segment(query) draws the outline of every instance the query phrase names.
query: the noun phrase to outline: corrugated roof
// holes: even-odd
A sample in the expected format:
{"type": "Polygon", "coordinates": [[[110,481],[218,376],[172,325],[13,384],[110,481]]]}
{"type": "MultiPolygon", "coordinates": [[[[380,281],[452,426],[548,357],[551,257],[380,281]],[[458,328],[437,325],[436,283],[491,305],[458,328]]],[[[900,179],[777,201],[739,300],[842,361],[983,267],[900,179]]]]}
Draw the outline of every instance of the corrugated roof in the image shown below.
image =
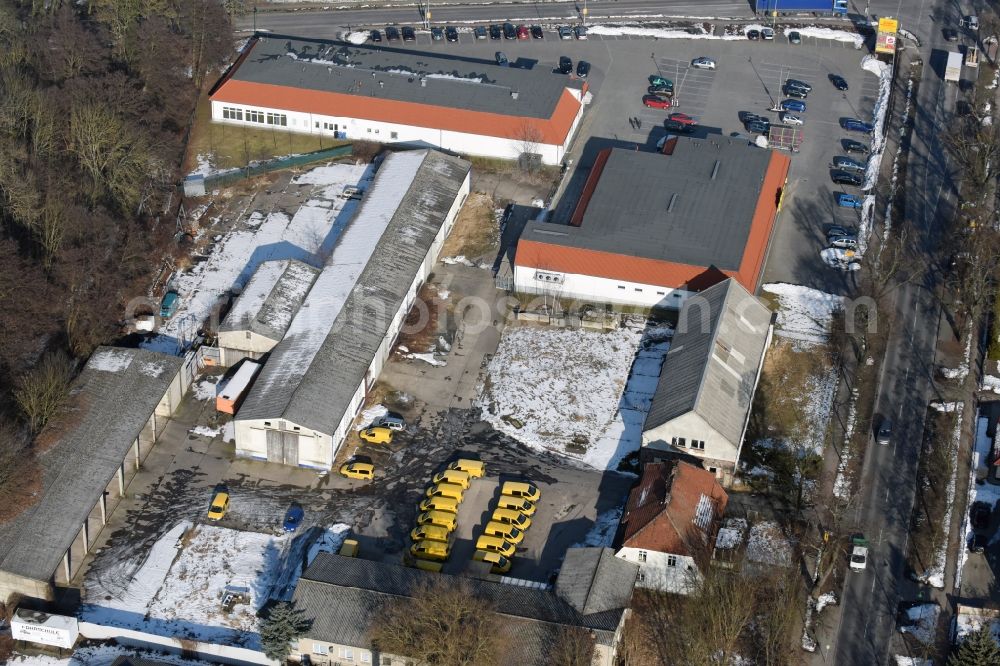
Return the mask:
{"type": "Polygon", "coordinates": [[[219,328],[220,332],[250,331],[276,341],[282,338],[321,270],[297,260],[275,260],[264,262],[259,266],[219,328]]]}
{"type": "Polygon", "coordinates": [[[491,59],[469,59],[389,47],[361,46],[340,42],[273,35],[259,38],[212,94],[212,100],[325,115],[359,118],[506,137],[511,136],[525,120],[543,134],[545,143],[563,143],[579,110],[582,83],[542,67],[531,68],[501,67],[491,59]],[[567,88],[579,91],[575,97],[567,88]]]}
{"type": "Polygon", "coordinates": [[[54,573],[91,511],[118,470],[129,450],[181,368],[184,359],[144,350],[103,347],[96,350],[73,385],[69,405],[76,410],[64,434],[49,448],[38,454],[42,472],[43,491],[38,501],[11,521],[0,526],[0,570],[35,580],[48,581],[54,573]]]}
{"type": "Polygon", "coordinates": [[[681,555],[692,555],[696,552],[689,539],[693,531],[706,537],[712,532],[712,526],[724,512],[729,497],[711,472],[682,461],[649,463],[644,465],[642,476],[630,493],[621,522],[621,545],[681,555]]]}
{"type": "Polygon", "coordinates": [[[609,646],[630,597],[637,567],[628,563],[607,565],[600,555],[602,550],[614,559],[611,549],[570,549],[568,556],[575,550],[598,551],[598,557],[585,556],[586,561],[601,562],[601,577],[594,585],[604,591],[605,606],[611,599],[624,600],[623,605],[588,615],[581,614],[553,592],[487,580],[430,573],[397,565],[321,553],[300,578],[292,601],[313,622],[305,637],[345,645],[370,648],[369,629],[384,605],[394,599],[409,597],[423,584],[439,581],[467,584],[476,596],[486,600],[497,612],[521,623],[517,632],[523,636],[507,663],[516,664],[546,664],[550,649],[558,638],[560,624],[593,629],[599,642],[609,646]],[[620,571],[632,571],[627,581],[620,571]],[[616,590],[616,585],[627,586],[627,590],[616,590]],[[606,572],[611,580],[602,579],[606,572]]]}
{"type": "Polygon", "coordinates": [[[681,310],[678,327],[661,370],[659,381],[643,429],[647,431],[689,412],[696,411],[708,424],[734,444],[738,445],[751,404],[757,373],[765,351],[771,312],[732,278],[714,286],[687,300],[681,310]]]}
{"type": "Polygon", "coordinates": [[[276,346],[236,417],[241,420],[282,419],[322,433],[333,434],[372,361],[421,264],[471,169],[469,162],[431,150],[390,154],[384,161],[352,221],[340,237],[330,259],[313,286],[283,340],[276,346]]]}

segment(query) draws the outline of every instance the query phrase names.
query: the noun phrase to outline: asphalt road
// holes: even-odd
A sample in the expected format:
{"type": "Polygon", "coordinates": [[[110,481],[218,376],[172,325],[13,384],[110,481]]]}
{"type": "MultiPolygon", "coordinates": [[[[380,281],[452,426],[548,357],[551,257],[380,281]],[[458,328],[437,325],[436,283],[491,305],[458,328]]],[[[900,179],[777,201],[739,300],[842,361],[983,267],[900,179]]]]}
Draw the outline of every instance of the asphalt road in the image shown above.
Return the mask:
{"type": "MultiPolygon", "coordinates": [[[[894,321],[875,407],[877,425],[881,416],[892,416],[895,432],[890,446],[869,445],[855,511],[857,528],[863,531],[872,543],[869,566],[864,573],[849,575],[843,594],[843,612],[836,645],[824,656],[827,663],[867,665],[888,663],[899,602],[913,599],[917,587],[904,575],[909,521],[914,499],[914,486],[925,413],[934,391],[932,376],[939,310],[933,296],[937,278],[933,270],[917,270],[908,276],[914,279],[896,290],[894,321]]],[[[915,112],[906,183],[906,206],[908,226],[914,238],[914,266],[926,267],[941,239],[941,219],[946,219],[954,205],[955,193],[940,135],[954,110],[956,87],[944,84],[938,62],[941,51],[950,49],[939,32],[942,25],[957,25],[960,13],[972,13],[970,2],[934,5],[922,2],[909,29],[923,40],[924,69],[914,107],[915,112]]]]}

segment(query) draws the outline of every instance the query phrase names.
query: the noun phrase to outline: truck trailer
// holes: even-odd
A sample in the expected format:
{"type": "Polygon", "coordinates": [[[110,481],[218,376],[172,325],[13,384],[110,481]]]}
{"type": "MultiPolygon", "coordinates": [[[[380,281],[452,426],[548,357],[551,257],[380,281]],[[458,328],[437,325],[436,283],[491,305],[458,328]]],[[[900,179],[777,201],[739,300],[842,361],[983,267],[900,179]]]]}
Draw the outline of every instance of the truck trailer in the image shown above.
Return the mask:
{"type": "Polygon", "coordinates": [[[775,13],[782,15],[807,14],[816,15],[826,15],[843,16],[847,14],[848,10],[847,0],[754,0],[754,9],[757,14],[773,15],[775,13]]]}
{"type": "Polygon", "coordinates": [[[958,52],[949,52],[945,71],[944,80],[950,82],[959,82],[961,75],[963,59],[962,54],[958,52]]]}

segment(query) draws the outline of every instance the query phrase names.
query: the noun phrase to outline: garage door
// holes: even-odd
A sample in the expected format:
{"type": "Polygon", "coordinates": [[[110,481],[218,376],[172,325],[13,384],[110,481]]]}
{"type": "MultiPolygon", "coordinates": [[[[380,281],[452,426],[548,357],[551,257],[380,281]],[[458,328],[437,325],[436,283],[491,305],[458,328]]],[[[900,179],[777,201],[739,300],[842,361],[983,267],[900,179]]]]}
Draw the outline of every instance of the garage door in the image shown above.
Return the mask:
{"type": "Polygon", "coordinates": [[[298,434],[294,432],[271,430],[267,430],[267,461],[296,466],[298,465],[298,451],[299,447],[298,434]]]}

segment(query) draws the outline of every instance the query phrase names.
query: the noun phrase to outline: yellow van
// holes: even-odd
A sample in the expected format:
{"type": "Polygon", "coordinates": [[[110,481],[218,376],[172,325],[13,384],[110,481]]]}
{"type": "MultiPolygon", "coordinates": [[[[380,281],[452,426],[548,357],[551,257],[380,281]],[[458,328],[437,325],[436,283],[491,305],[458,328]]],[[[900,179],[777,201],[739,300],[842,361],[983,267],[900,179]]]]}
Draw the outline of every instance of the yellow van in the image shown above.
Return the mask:
{"type": "Polygon", "coordinates": [[[516,545],[521,543],[524,538],[524,532],[511,524],[494,521],[490,521],[485,525],[483,534],[499,537],[512,544],[516,545]]]}
{"type": "Polygon", "coordinates": [[[490,571],[495,574],[500,574],[509,572],[511,565],[511,560],[499,553],[481,550],[476,550],[473,557],[473,561],[479,561],[488,562],[492,564],[490,571]]]}
{"type": "Polygon", "coordinates": [[[220,490],[215,493],[208,511],[208,518],[213,521],[217,521],[223,518],[228,511],[230,503],[229,495],[228,491],[220,490]]]}
{"type": "Polygon", "coordinates": [[[526,516],[531,516],[535,513],[536,509],[534,504],[524,499],[505,495],[501,495],[498,501],[498,508],[514,510],[526,516]]]}
{"type": "Polygon", "coordinates": [[[391,444],[393,437],[393,432],[390,428],[382,426],[374,426],[361,431],[359,434],[361,438],[367,442],[375,444],[391,444]]]}
{"type": "Polygon", "coordinates": [[[410,535],[412,540],[415,542],[423,540],[427,540],[447,542],[449,540],[450,530],[442,526],[431,524],[419,525],[411,531],[410,535]]]}
{"type": "Polygon", "coordinates": [[[446,483],[460,486],[463,490],[468,489],[470,484],[470,475],[465,471],[448,469],[435,475],[432,479],[433,484],[446,483]]]}
{"type": "Polygon", "coordinates": [[[436,497],[445,497],[453,499],[458,502],[462,501],[464,494],[464,489],[460,486],[448,483],[439,483],[431,486],[427,489],[426,494],[427,498],[436,497]]]}
{"type": "Polygon", "coordinates": [[[461,458],[449,464],[448,469],[460,470],[468,473],[471,478],[482,478],[485,474],[485,463],[481,461],[469,459],[461,458]]]}
{"type": "Polygon", "coordinates": [[[537,502],[540,498],[540,492],[538,488],[531,483],[509,481],[503,484],[501,491],[502,494],[525,499],[531,502],[537,502]]]}
{"type": "Polygon", "coordinates": [[[478,538],[476,545],[476,549],[499,553],[509,558],[514,555],[515,549],[514,545],[507,542],[502,538],[484,534],[478,538]]]}
{"type": "Polygon", "coordinates": [[[411,545],[410,552],[415,558],[436,561],[443,561],[447,560],[450,554],[450,545],[445,542],[430,540],[422,540],[411,545]]]}
{"type": "Polygon", "coordinates": [[[339,554],[346,557],[357,557],[360,549],[358,541],[354,539],[345,539],[340,549],[339,554]]]}
{"type": "Polygon", "coordinates": [[[497,508],[494,511],[490,520],[493,521],[512,525],[523,531],[527,530],[531,524],[531,519],[518,511],[506,508],[497,508]]]}
{"type": "Polygon", "coordinates": [[[459,502],[452,498],[439,496],[424,499],[419,505],[419,511],[444,511],[452,513],[458,513],[459,502]]]}
{"type": "Polygon", "coordinates": [[[418,515],[417,522],[418,525],[426,525],[431,524],[443,527],[450,531],[455,529],[457,518],[454,513],[439,511],[428,511],[418,515]]]}

